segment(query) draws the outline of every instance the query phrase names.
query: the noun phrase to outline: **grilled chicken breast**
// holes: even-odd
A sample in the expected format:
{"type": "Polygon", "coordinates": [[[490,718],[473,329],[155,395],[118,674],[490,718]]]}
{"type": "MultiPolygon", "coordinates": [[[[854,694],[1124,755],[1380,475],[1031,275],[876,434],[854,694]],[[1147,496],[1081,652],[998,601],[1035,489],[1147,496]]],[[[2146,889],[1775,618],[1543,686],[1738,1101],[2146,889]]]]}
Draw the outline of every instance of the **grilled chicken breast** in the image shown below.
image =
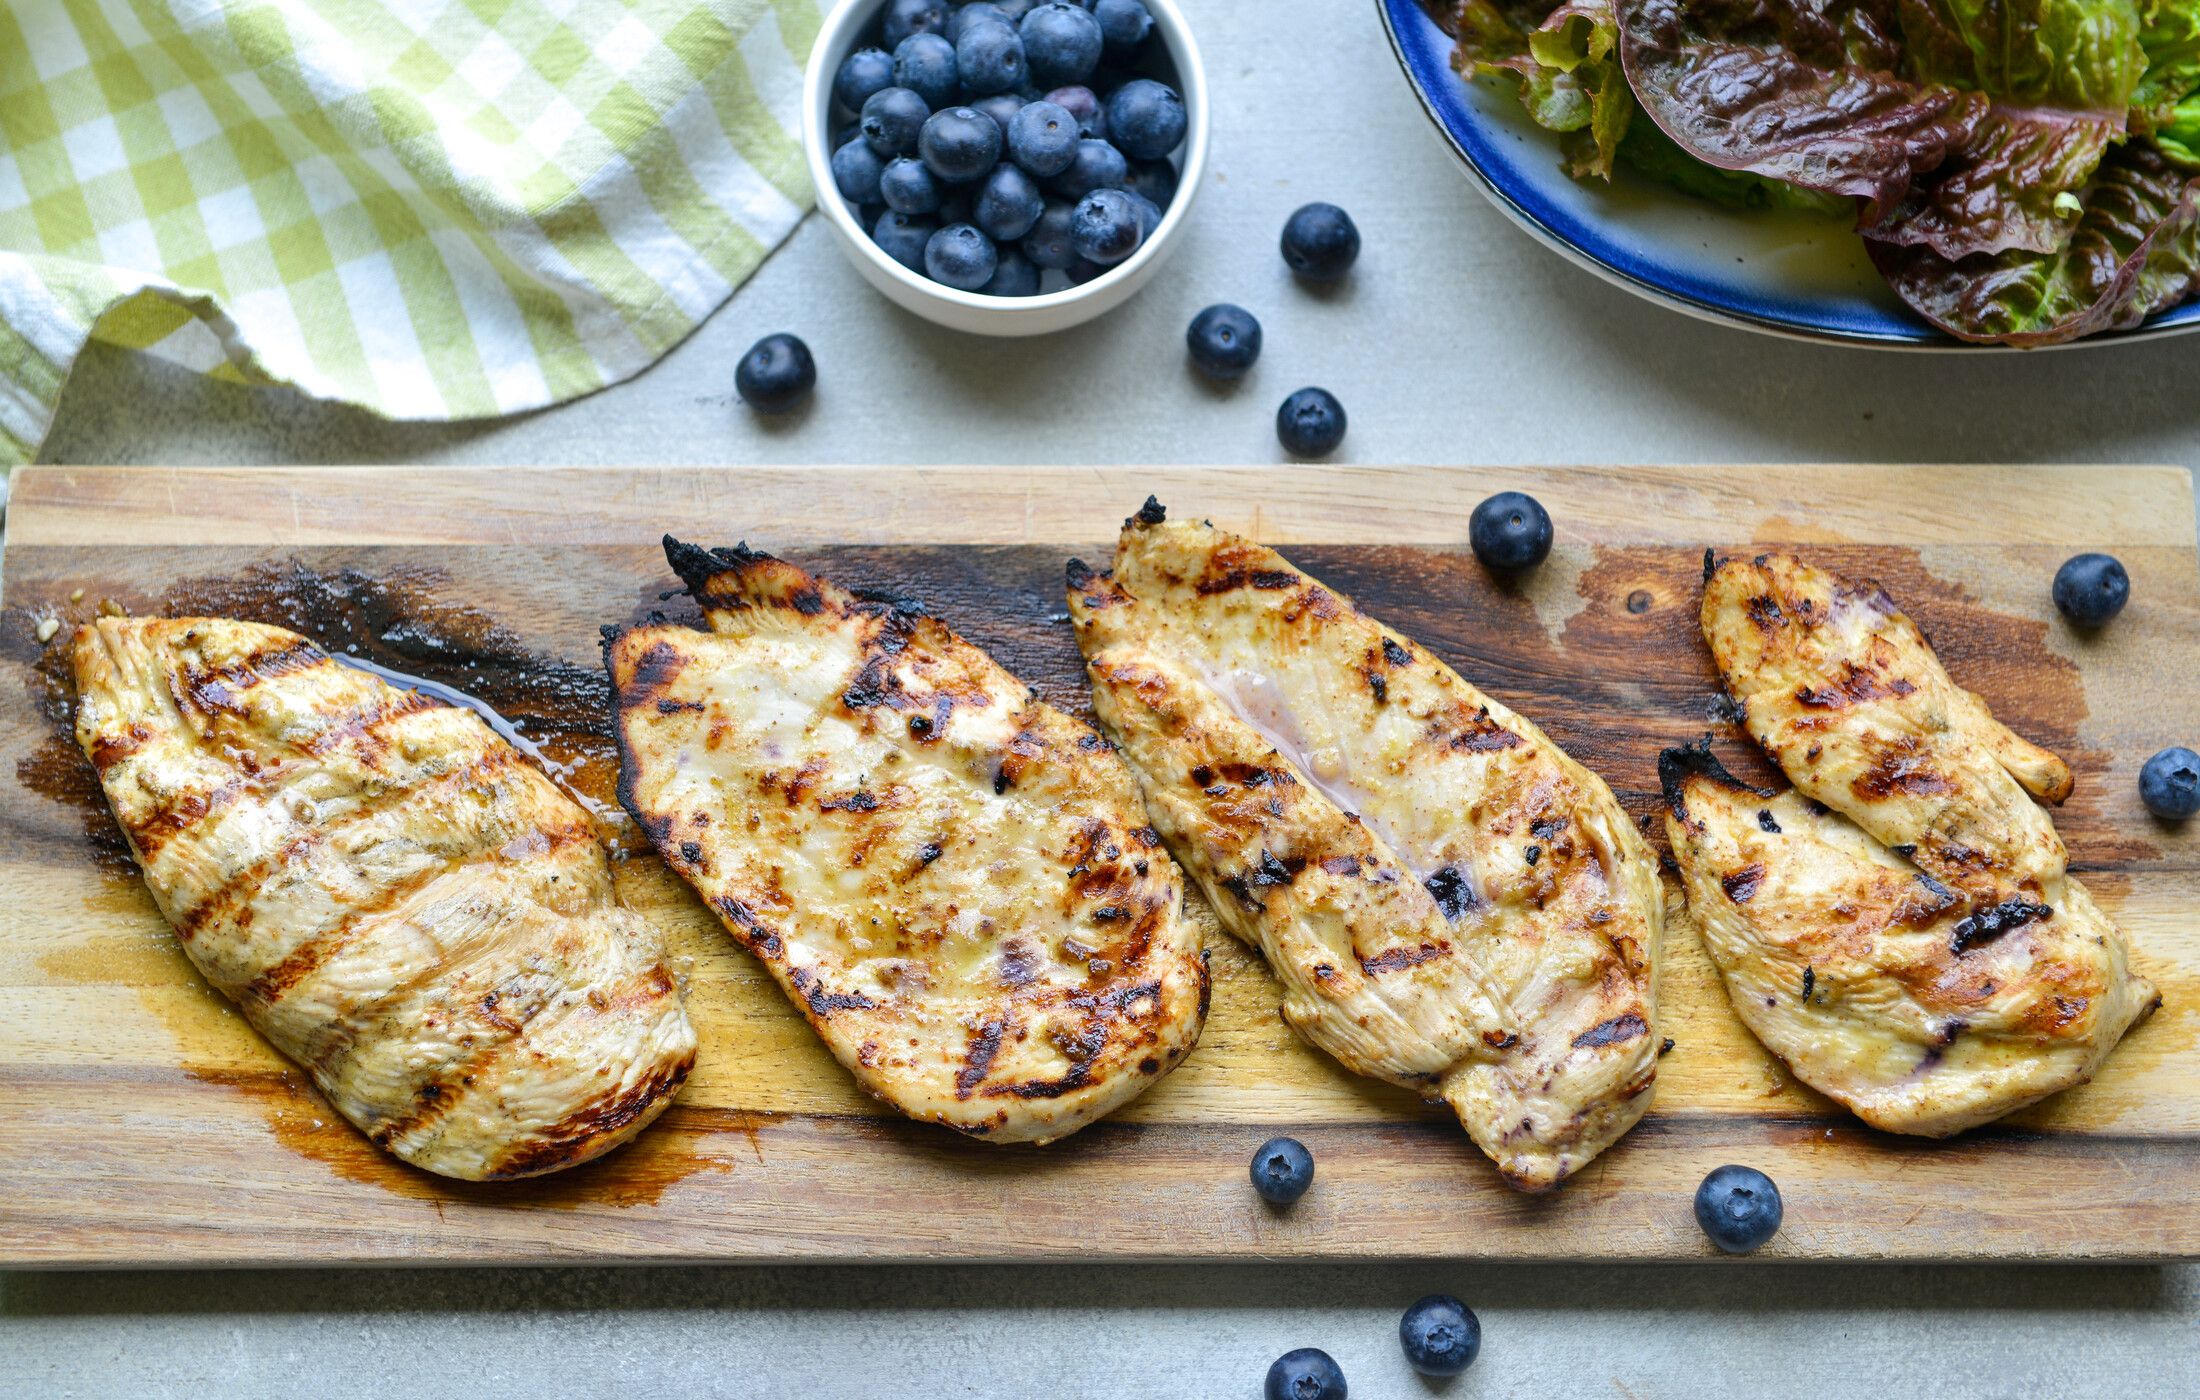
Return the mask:
{"type": "Polygon", "coordinates": [[[338,663],[303,637],[280,628],[220,619],[106,618],[75,633],[76,730],[157,902],[195,965],[277,1049],[305,1067],[334,1107],[379,1145],[416,1167],[469,1181],[538,1175],[592,1159],[634,1136],[670,1102],[693,1066],[697,1041],[651,928],[616,905],[608,863],[585,813],[473,714],[338,663]]]}
{"type": "Polygon", "coordinates": [[[1070,564],[1069,604],[1103,724],[1138,772],[1155,825],[1233,934],[1262,951],[1282,986],[1285,1021],[1351,1070],[1445,1100],[1510,1183],[1547,1190],[1578,1170],[1641,1117],[1655,1076],[1654,987],[1662,909],[1655,860],[1605,785],[1524,720],[1267,548],[1204,524],[1170,524],[1153,501],[1125,525],[1110,574],[1070,564]]]}
{"type": "Polygon", "coordinates": [[[1883,1130],[1942,1137],[1990,1120],[2089,1078],[2128,1028],[2159,1003],[2154,987],[2130,968],[2127,941],[2065,869],[2064,846],[2029,793],[2060,802],[2072,785],[2064,763],[2001,727],[1978,697],[1953,684],[1917,628],[1875,584],[1854,584],[1782,554],[1722,564],[1708,573],[1702,623],[1728,688],[1744,708],[1747,726],[1796,786],[1777,798],[1738,784],[1701,748],[1669,751],[1661,761],[1671,841],[1692,909],[1743,1022],[1803,1080],[1883,1130]]]}
{"type": "Polygon", "coordinates": [[[703,608],[711,631],[659,624],[607,635],[606,658],[616,695],[622,800],[663,856],[770,972],[861,1086],[910,1116],[994,1141],[1053,1141],[1093,1121],[1157,1082],[1194,1044],[1206,1011],[1208,976],[1194,926],[1183,917],[1181,879],[1148,823],[1131,776],[1108,745],[911,602],[848,592],[746,547],[707,552],[666,538],[668,559],[703,608]]]}

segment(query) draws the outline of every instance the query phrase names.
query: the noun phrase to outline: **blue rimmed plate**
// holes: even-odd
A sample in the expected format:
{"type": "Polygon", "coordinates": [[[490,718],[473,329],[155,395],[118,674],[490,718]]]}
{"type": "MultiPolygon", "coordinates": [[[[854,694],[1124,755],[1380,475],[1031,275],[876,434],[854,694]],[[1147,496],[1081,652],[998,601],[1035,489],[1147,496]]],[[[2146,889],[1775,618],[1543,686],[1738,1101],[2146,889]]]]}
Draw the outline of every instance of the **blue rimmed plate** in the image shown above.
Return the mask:
{"type": "MultiPolygon", "coordinates": [[[[1732,211],[1634,179],[1623,171],[1611,185],[1577,183],[1560,169],[1557,139],[1530,121],[1515,96],[1495,81],[1464,82],[1451,67],[1453,42],[1414,0],[1376,0],[1394,50],[1426,113],[1482,191],[1521,227],[1566,258],[1639,295],[1701,319],[1814,341],[1936,351],[1982,349],[1945,336],[1906,310],[1874,270],[1856,233],[1840,222],[1769,211],[1732,211]]],[[[2134,330],[2072,342],[2078,346],[2170,334],[2200,327],[2200,299],[2163,313],[2134,330]]]]}

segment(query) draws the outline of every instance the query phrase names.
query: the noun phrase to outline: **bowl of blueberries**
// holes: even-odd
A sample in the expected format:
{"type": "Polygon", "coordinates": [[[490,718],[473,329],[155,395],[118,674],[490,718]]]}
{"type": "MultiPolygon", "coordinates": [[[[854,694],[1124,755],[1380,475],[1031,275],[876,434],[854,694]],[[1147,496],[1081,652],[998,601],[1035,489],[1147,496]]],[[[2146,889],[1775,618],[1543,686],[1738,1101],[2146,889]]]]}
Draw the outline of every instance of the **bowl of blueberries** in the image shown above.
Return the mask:
{"type": "Polygon", "coordinates": [[[821,209],[859,272],[897,305],[953,330],[1004,336],[1044,334],[1076,326],[1118,305],[1150,279],[1183,227],[1207,157],[1208,115],[1200,55],[1175,0],[843,0],[825,20],[806,79],[803,116],[806,151],[821,209]]]}

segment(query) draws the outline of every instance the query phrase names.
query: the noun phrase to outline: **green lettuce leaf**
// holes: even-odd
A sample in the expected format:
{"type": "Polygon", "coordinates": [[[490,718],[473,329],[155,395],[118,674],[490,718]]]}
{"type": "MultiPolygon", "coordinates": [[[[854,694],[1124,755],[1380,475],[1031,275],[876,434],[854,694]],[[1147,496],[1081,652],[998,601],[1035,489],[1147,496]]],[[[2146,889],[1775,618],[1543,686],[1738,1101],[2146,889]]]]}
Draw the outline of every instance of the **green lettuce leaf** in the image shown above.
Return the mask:
{"type": "Polygon", "coordinates": [[[2131,101],[2130,129],[2140,132],[2154,132],[2173,122],[2176,107],[2200,89],[2200,0],[2152,0],[2142,7],[2139,39],[2147,65],[2131,101]]]}
{"type": "Polygon", "coordinates": [[[1575,177],[1610,177],[1614,156],[1634,113],[1635,103],[1618,65],[1616,24],[1608,0],[1579,0],[1564,5],[1498,4],[1491,0],[1464,0],[1453,12],[1453,31],[1458,41],[1453,63],[1463,75],[1508,75],[1517,81],[1519,95],[1531,118],[1546,129],[1569,134],[1563,145],[1566,169],[1575,177]]]}
{"type": "Polygon", "coordinates": [[[1687,194],[1737,210],[1774,209],[1834,218],[1853,217],[1854,200],[1806,190],[1779,180],[1713,167],[1693,158],[1651,121],[1633,123],[1618,149],[1619,163],[1644,177],[1671,186],[1687,194]]]}

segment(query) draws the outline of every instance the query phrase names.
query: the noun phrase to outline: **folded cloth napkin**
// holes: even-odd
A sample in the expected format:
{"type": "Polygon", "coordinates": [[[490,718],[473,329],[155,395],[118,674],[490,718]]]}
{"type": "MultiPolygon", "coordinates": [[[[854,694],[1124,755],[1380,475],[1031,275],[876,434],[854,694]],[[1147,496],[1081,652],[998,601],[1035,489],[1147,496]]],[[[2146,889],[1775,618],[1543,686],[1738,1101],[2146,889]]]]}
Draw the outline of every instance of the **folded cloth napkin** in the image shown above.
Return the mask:
{"type": "Polygon", "coordinates": [[[563,401],[637,373],[698,326],[790,231],[813,200],[798,135],[801,73],[819,27],[817,0],[0,0],[0,467],[28,461],[45,435],[69,367],[90,336],[162,354],[228,379],[288,385],[400,419],[496,416],[563,401]]]}

